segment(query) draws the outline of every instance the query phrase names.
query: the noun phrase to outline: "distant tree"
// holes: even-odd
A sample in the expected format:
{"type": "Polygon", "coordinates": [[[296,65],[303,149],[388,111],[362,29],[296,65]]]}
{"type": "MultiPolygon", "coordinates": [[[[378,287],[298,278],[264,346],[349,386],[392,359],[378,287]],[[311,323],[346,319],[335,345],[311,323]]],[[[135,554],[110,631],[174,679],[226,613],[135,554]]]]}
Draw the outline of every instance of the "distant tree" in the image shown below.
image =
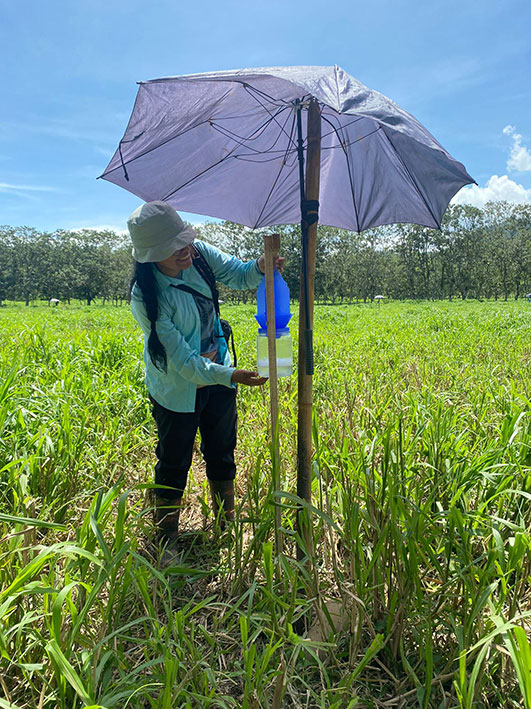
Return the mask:
{"type": "Polygon", "coordinates": [[[23,300],[27,307],[33,299],[41,296],[43,285],[42,265],[45,260],[49,246],[47,242],[48,237],[29,227],[24,226],[13,228],[10,235],[11,258],[13,277],[10,289],[10,297],[15,300],[23,300]]]}
{"type": "Polygon", "coordinates": [[[8,297],[13,288],[14,273],[13,272],[13,250],[12,241],[13,231],[11,227],[5,226],[0,226],[0,308],[4,302],[8,297]]]}
{"type": "Polygon", "coordinates": [[[516,231],[516,225],[513,218],[513,205],[504,201],[487,203],[484,210],[486,229],[487,248],[491,255],[496,288],[495,297],[497,297],[500,290],[505,300],[508,300],[511,291],[515,284],[515,266],[514,262],[517,238],[516,231]]]}
{"type": "Polygon", "coordinates": [[[381,294],[393,299],[403,299],[407,298],[407,282],[404,267],[396,251],[392,245],[387,245],[383,267],[383,286],[381,294]]]}
{"type": "MultiPolygon", "coordinates": [[[[480,209],[467,205],[450,205],[443,218],[440,231],[410,224],[402,224],[372,229],[359,234],[323,225],[319,226],[316,246],[315,299],[332,303],[346,300],[372,300],[378,292],[397,299],[418,298],[521,297],[522,293],[531,292],[531,206],[497,202],[480,209]]],[[[128,237],[109,231],[79,230],[58,230],[53,233],[43,233],[29,227],[0,227],[0,304],[7,299],[21,300],[28,305],[32,299],[56,297],[68,303],[75,297],[91,304],[96,298],[122,303],[130,278],[133,265],[128,237]]],[[[281,233],[282,254],[287,258],[283,274],[293,299],[300,298],[301,238],[299,225],[281,225],[262,230],[254,230],[228,221],[197,226],[198,236],[245,261],[258,257],[263,252],[263,232],[281,233]]],[[[237,291],[220,285],[221,299],[233,302],[246,302],[254,298],[254,290],[237,291]]]]}
{"type": "MultiPolygon", "coordinates": [[[[316,249],[316,264],[314,288],[316,300],[321,300],[335,303],[337,299],[345,297],[348,286],[349,234],[341,230],[321,225],[318,230],[316,249]]],[[[300,288],[300,278],[301,258],[298,258],[292,279],[296,282],[296,291],[300,288]]],[[[301,252],[300,239],[300,234],[298,234],[297,243],[298,251],[301,252]]]]}
{"type": "Polygon", "coordinates": [[[407,282],[407,297],[413,299],[419,295],[419,263],[418,242],[415,234],[410,225],[402,224],[395,225],[396,243],[395,247],[407,282]]]}
{"type": "Polygon", "coordinates": [[[447,211],[444,222],[444,230],[448,238],[448,249],[446,255],[446,260],[452,275],[452,283],[464,301],[472,292],[477,291],[478,281],[478,267],[484,247],[484,216],[482,210],[470,205],[451,205],[447,211]]]}
{"type": "Polygon", "coordinates": [[[381,229],[369,229],[362,233],[359,237],[360,246],[359,251],[359,280],[361,291],[361,295],[364,301],[369,300],[372,302],[377,294],[381,294],[384,289],[384,270],[386,236],[388,232],[382,227],[381,229]]]}
{"type": "Polygon", "coordinates": [[[111,250],[109,258],[107,279],[101,294],[105,300],[109,299],[117,304],[121,304],[127,297],[129,284],[132,276],[133,268],[133,261],[130,247],[124,245],[111,250]]]}
{"type": "Polygon", "coordinates": [[[514,231],[513,256],[515,285],[514,294],[515,300],[531,291],[531,204],[522,204],[513,206],[512,215],[512,219],[514,231]]]}

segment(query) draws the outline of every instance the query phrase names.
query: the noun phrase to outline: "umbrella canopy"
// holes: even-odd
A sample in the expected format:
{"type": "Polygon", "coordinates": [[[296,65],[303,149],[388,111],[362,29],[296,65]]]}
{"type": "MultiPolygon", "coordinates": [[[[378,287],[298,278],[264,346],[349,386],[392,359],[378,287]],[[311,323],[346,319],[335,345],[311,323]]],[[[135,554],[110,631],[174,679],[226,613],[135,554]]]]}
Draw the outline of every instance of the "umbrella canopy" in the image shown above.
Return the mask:
{"type": "Polygon", "coordinates": [[[297,112],[305,135],[308,100],[317,100],[321,112],[320,223],[356,231],[385,224],[411,222],[437,229],[449,201],[462,186],[474,182],[461,163],[455,161],[415,118],[378,92],[369,89],[338,67],[308,67],[246,69],[163,78],[140,83],[135,106],[125,133],[114,156],[101,177],[127,189],[146,201],[165,200],[178,209],[237,222],[254,228],[301,221],[301,212],[297,133],[297,112]]]}

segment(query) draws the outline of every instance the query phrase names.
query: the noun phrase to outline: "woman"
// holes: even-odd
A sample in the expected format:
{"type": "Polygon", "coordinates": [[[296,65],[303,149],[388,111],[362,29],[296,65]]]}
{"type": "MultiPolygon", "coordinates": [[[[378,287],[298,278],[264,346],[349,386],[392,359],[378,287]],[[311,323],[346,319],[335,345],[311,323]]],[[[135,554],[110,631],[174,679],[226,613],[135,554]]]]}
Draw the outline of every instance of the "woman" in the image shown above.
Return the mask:
{"type": "MultiPolygon", "coordinates": [[[[161,542],[170,543],[176,539],[182,498],[192,458],[193,446],[198,428],[201,434],[201,450],[205,461],[215,517],[222,523],[233,518],[237,413],[236,408],[236,385],[261,386],[266,380],[256,372],[233,367],[214,302],[215,295],[208,281],[208,271],[217,280],[232,288],[248,289],[257,287],[263,277],[264,257],[245,263],[204,242],[194,242],[196,232],[184,224],[171,205],[158,201],[143,204],[129,217],[128,224],[136,264],[131,297],[133,315],[144,332],[144,357],[147,385],[159,437],[156,449],[155,483],[164,487],[156,488],[155,518],[161,542]]],[[[277,257],[276,266],[282,268],[285,259],[277,257]]]]}

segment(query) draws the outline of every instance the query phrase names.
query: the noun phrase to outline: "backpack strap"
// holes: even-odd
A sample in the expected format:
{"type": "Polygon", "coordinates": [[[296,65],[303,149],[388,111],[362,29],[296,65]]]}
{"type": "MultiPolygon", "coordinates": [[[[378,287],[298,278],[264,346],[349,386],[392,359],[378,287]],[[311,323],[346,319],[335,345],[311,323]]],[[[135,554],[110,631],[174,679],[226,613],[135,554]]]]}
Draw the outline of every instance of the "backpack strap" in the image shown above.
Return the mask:
{"type": "MultiPolygon", "coordinates": [[[[215,310],[221,325],[223,336],[227,343],[227,346],[231,345],[233,357],[234,367],[237,367],[237,357],[235,349],[234,338],[232,329],[227,320],[221,319],[220,315],[219,298],[219,292],[216,285],[216,279],[213,271],[198,246],[192,245],[193,255],[193,265],[201,276],[209,286],[212,294],[212,298],[215,310]]],[[[174,287],[193,293],[193,289],[183,285],[174,287]]]]}
{"type": "Polygon", "coordinates": [[[206,283],[207,283],[210,288],[215,309],[217,315],[220,316],[219,299],[219,292],[216,286],[216,279],[212,269],[198,247],[194,244],[193,249],[193,265],[206,283]]]}

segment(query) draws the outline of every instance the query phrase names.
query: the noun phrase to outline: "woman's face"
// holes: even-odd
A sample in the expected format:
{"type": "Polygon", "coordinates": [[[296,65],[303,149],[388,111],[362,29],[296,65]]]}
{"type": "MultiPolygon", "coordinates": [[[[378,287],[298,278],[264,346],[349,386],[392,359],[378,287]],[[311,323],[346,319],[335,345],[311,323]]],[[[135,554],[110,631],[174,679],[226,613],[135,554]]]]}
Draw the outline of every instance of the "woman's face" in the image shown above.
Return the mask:
{"type": "Polygon", "coordinates": [[[156,262],[157,268],[164,274],[171,277],[177,276],[180,272],[189,268],[192,264],[192,243],[183,248],[176,251],[168,258],[162,261],[156,262]]]}

